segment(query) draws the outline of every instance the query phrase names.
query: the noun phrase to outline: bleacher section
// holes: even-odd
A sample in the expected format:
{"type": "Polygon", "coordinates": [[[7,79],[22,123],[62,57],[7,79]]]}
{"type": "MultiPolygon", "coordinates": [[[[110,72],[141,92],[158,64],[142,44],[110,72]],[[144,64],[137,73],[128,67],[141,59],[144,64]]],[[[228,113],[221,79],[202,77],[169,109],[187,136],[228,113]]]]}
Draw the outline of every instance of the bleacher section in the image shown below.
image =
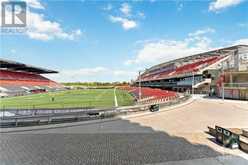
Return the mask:
{"type": "Polygon", "coordinates": [[[216,93],[215,88],[215,84],[220,72],[224,72],[228,71],[235,72],[243,72],[247,71],[247,66],[248,62],[239,59],[248,53],[248,45],[237,45],[234,46],[223,48],[201,53],[173,60],[156,65],[151,67],[147,69],[141,74],[137,78],[133,83],[134,86],[138,86],[139,84],[143,87],[147,87],[165,89],[181,92],[204,94],[212,94],[216,93]]]}
{"type": "Polygon", "coordinates": [[[26,93],[39,93],[48,91],[52,89],[57,89],[62,87],[61,85],[42,76],[37,74],[29,73],[25,72],[21,72],[5,70],[0,70],[0,86],[3,90],[2,92],[6,93],[6,94],[11,96],[16,95],[23,95],[26,93]]]}
{"type": "Polygon", "coordinates": [[[213,56],[206,58],[207,57],[202,57],[202,59],[193,60],[195,61],[189,63],[188,61],[182,64],[175,64],[176,67],[174,69],[158,72],[156,70],[156,73],[151,72],[147,74],[142,75],[141,79],[142,81],[146,81],[157,80],[166,78],[171,77],[173,77],[189,73],[196,72],[214,63],[223,58],[222,56],[213,56]]]}
{"type": "Polygon", "coordinates": [[[23,95],[31,93],[38,93],[57,90],[62,88],[64,87],[60,84],[40,75],[40,74],[47,73],[57,73],[56,71],[48,70],[27,65],[11,61],[0,59],[1,68],[0,71],[0,97],[10,96],[23,95]]]}
{"type": "Polygon", "coordinates": [[[142,87],[141,90],[141,100],[137,100],[139,99],[139,87],[132,87],[129,86],[125,87],[120,87],[120,89],[128,91],[131,94],[135,97],[138,102],[143,103],[147,103],[164,102],[170,100],[172,100],[178,97],[177,93],[173,91],[163,90],[159,89],[155,89],[146,87],[142,87]]]}

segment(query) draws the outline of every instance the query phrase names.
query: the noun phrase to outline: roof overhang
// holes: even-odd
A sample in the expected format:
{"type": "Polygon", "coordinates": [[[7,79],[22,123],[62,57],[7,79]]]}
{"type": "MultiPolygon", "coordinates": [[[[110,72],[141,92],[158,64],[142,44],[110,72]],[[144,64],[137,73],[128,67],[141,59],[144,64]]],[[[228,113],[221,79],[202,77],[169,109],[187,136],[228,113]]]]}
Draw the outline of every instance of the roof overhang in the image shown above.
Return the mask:
{"type": "Polygon", "coordinates": [[[45,74],[54,73],[58,73],[58,71],[51,70],[43,68],[37,67],[30,65],[29,65],[22,63],[9,60],[7,60],[0,58],[0,69],[7,69],[15,71],[21,71],[30,72],[38,74],[45,74]]]}
{"type": "Polygon", "coordinates": [[[153,66],[145,71],[142,75],[147,73],[154,69],[168,65],[172,63],[176,63],[175,62],[188,59],[189,60],[195,57],[199,56],[210,55],[223,54],[227,54],[231,52],[233,52],[239,49],[243,48],[248,49],[248,45],[237,45],[233,46],[222,48],[217,49],[201,53],[185,57],[184,57],[177,59],[173,60],[163,63],[153,66]]]}

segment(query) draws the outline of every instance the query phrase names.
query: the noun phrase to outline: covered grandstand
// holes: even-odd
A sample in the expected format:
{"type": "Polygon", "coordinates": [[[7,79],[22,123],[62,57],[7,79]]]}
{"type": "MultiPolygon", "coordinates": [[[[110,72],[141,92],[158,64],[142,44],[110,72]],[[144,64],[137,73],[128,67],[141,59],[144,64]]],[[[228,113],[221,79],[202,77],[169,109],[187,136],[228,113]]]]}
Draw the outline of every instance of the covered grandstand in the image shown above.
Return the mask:
{"type": "Polygon", "coordinates": [[[59,73],[57,71],[36,67],[13,61],[2,59],[0,59],[0,95],[1,97],[23,95],[31,93],[39,93],[48,91],[52,91],[60,89],[64,86],[43,76],[41,74],[59,73]]]}
{"type": "MultiPolygon", "coordinates": [[[[237,45],[230,47],[224,48],[202,53],[166,62],[152,67],[148,69],[138,77],[134,83],[137,87],[140,83],[142,87],[150,87],[155,88],[168,89],[180,92],[188,92],[212,94],[222,97],[227,89],[223,89],[228,86],[228,90],[235,88],[236,92],[238,89],[237,99],[248,99],[248,95],[247,92],[242,92],[243,90],[247,91],[248,77],[248,45],[237,45]],[[222,89],[224,92],[220,92],[222,89]],[[238,78],[241,76],[243,78],[238,78]]],[[[229,96],[231,95],[226,96],[228,98],[233,98],[229,96]]]]}

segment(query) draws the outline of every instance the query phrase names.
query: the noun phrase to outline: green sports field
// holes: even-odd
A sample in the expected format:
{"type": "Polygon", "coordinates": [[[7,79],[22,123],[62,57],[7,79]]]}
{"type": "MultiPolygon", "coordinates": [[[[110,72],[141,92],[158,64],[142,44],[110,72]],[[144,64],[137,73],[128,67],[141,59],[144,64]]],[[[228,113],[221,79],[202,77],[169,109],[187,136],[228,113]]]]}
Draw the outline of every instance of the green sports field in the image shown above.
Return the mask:
{"type": "Polygon", "coordinates": [[[133,98],[130,94],[125,91],[119,90],[117,89],[114,93],[114,89],[85,89],[83,90],[71,90],[56,92],[39,94],[35,94],[31,95],[6,98],[0,99],[0,108],[3,109],[14,108],[23,109],[27,109],[50,108],[61,108],[82,107],[100,108],[115,107],[115,93],[116,95],[118,106],[127,106],[133,104],[133,98]]]}

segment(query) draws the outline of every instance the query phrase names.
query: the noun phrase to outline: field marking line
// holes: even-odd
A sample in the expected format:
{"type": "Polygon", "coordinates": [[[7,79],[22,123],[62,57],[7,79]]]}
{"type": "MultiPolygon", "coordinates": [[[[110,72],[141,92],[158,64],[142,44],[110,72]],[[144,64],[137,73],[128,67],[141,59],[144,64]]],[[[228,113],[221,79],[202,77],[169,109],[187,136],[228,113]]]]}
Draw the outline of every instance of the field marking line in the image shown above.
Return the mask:
{"type": "Polygon", "coordinates": [[[115,105],[115,107],[118,107],[118,103],[116,93],[116,88],[115,86],[114,93],[115,105]]]}

